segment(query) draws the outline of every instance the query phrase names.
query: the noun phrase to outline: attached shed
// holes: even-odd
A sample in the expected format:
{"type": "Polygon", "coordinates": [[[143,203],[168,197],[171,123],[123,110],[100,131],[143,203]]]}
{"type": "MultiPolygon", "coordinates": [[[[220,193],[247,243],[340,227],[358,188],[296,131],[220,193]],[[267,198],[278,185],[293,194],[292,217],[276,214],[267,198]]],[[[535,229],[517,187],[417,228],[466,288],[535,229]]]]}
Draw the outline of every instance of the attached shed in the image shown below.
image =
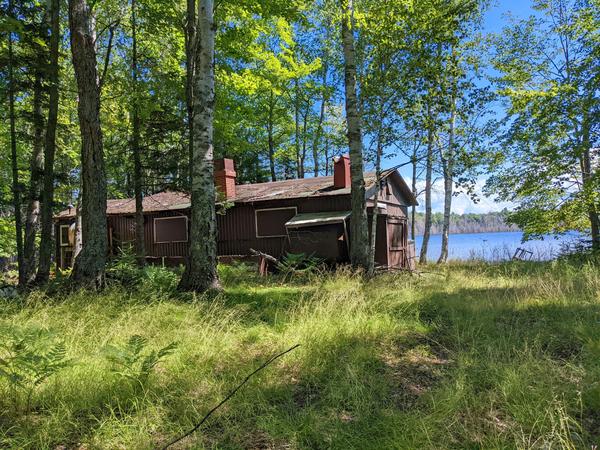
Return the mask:
{"type": "MultiPolygon", "coordinates": [[[[217,217],[218,237],[218,255],[229,259],[249,256],[251,248],[280,258],[287,252],[311,254],[331,262],[345,262],[349,260],[351,194],[350,189],[350,166],[348,157],[342,157],[334,163],[334,176],[329,176],[240,185],[235,184],[235,173],[232,160],[215,160],[215,183],[227,200],[228,208],[219,205],[217,217]]],[[[378,265],[391,268],[412,268],[414,250],[408,240],[407,209],[417,201],[397,170],[383,171],[378,184],[374,173],[364,173],[369,217],[374,207],[378,209],[375,258],[378,265]]],[[[144,197],[143,204],[145,223],[145,243],[148,261],[166,264],[183,264],[188,253],[190,199],[188,193],[167,191],[144,197]]],[[[121,248],[133,245],[135,234],[135,199],[120,199],[107,201],[107,211],[109,251],[112,256],[118,254],[121,248]]],[[[57,263],[62,269],[72,264],[74,237],[75,209],[60,212],[55,218],[57,242],[57,263]]]]}

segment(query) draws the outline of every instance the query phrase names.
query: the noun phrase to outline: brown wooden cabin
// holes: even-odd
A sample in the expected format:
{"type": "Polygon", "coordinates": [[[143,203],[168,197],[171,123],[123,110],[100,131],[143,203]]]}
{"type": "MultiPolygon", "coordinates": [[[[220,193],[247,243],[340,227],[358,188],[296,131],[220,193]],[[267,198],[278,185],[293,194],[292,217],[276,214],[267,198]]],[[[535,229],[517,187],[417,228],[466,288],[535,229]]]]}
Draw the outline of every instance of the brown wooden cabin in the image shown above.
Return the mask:
{"type": "MultiPolygon", "coordinates": [[[[349,258],[349,222],[351,206],[349,157],[343,155],[334,164],[334,175],[251,184],[236,185],[233,160],[215,160],[215,183],[227,201],[219,204],[217,209],[218,241],[218,254],[225,260],[248,257],[253,249],[279,258],[287,252],[311,254],[331,262],[347,262],[349,258]]],[[[412,268],[414,263],[414,244],[408,241],[407,208],[416,203],[415,197],[396,169],[383,171],[378,190],[375,173],[365,173],[366,194],[369,216],[376,205],[378,212],[375,263],[386,268],[412,268]]],[[[188,252],[190,198],[187,193],[167,191],[144,197],[143,202],[145,221],[145,244],[148,261],[171,265],[184,263],[188,252]]],[[[120,249],[133,245],[135,234],[135,199],[112,199],[107,202],[109,253],[118,256],[120,249]]],[[[72,265],[75,223],[75,208],[70,208],[55,215],[57,265],[64,269],[72,265]]]]}

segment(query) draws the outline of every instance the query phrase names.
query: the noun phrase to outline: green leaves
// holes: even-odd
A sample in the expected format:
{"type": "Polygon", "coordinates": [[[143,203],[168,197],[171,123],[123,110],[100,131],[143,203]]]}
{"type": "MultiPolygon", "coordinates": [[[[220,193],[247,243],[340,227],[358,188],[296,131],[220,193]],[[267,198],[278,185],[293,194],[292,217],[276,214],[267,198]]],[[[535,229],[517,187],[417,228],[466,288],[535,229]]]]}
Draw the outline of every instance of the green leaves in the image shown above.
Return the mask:
{"type": "Polygon", "coordinates": [[[499,74],[494,80],[499,88],[498,92],[508,103],[506,128],[502,143],[504,157],[487,187],[503,199],[517,202],[521,205],[508,219],[524,229],[526,236],[531,236],[574,229],[586,232],[598,214],[599,168],[590,162],[598,158],[596,147],[600,137],[600,122],[594,119],[600,112],[600,98],[598,94],[598,80],[593,78],[599,67],[600,41],[597,40],[600,17],[594,13],[594,6],[567,0],[556,2],[536,2],[536,8],[542,14],[512,24],[494,39],[495,49],[493,64],[499,74]]]}
{"type": "Polygon", "coordinates": [[[107,360],[113,365],[112,372],[120,378],[128,380],[143,388],[147,383],[149,377],[153,372],[158,363],[162,361],[174,351],[177,347],[177,343],[173,342],[157,350],[153,350],[147,351],[147,339],[139,335],[132,335],[124,345],[109,345],[105,347],[105,355],[107,360]]]}
{"type": "Polygon", "coordinates": [[[5,381],[12,392],[15,409],[20,410],[25,401],[25,413],[29,412],[31,399],[35,389],[60,370],[70,365],[71,361],[67,359],[67,354],[64,342],[55,338],[54,334],[42,328],[22,328],[14,326],[5,326],[0,329],[0,379],[5,381]]]}

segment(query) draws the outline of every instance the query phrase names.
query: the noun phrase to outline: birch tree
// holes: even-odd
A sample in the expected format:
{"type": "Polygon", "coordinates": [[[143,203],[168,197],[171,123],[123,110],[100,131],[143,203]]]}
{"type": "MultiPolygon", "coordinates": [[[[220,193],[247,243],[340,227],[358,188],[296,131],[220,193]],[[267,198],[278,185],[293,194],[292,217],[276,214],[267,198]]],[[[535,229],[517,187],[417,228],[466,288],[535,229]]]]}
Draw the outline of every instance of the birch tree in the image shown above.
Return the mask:
{"type": "Polygon", "coordinates": [[[355,42],[354,35],[356,31],[354,17],[353,0],[341,0],[341,36],[343,52],[344,68],[345,103],[348,141],[351,167],[351,220],[350,227],[351,231],[350,254],[351,263],[354,267],[369,270],[369,244],[367,214],[366,208],[362,137],[361,126],[361,121],[357,91],[355,42]]]}
{"type": "Polygon", "coordinates": [[[189,255],[185,270],[178,289],[202,292],[207,290],[220,288],[217,272],[215,193],[213,173],[213,127],[214,105],[214,50],[215,38],[214,5],[212,0],[198,0],[193,17],[188,17],[188,21],[195,20],[195,32],[191,44],[193,51],[189,52],[193,59],[192,83],[193,95],[192,127],[191,192],[191,213],[189,255]]]}

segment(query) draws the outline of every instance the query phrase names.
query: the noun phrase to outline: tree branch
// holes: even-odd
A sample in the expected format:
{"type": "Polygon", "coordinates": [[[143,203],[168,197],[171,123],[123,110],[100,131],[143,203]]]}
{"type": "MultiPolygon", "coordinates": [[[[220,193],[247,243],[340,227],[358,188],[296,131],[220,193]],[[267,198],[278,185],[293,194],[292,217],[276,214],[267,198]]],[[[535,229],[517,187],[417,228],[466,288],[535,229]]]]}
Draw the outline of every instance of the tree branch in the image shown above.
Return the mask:
{"type": "Polygon", "coordinates": [[[219,408],[226,402],[243,386],[248,382],[251,377],[269,365],[277,359],[292,351],[300,346],[300,344],[296,344],[290,348],[272,357],[252,372],[219,403],[214,407],[190,430],[179,437],[171,441],[161,449],[165,450],[176,443],[189,436],[199,429],[206,420],[219,408]]]}
{"type": "Polygon", "coordinates": [[[99,81],[99,91],[101,91],[107,74],[110,58],[113,42],[115,28],[118,26],[119,22],[118,20],[109,26],[109,35],[106,53],[105,55],[103,71],[99,81]]]}

